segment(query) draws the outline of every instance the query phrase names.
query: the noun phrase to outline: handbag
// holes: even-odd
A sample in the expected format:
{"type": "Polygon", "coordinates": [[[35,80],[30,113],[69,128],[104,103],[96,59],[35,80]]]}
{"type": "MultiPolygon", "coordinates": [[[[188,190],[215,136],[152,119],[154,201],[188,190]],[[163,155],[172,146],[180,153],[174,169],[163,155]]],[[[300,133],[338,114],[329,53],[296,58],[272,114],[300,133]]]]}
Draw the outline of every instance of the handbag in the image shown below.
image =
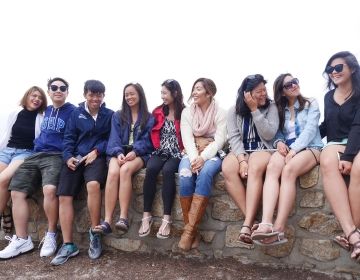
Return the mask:
{"type": "Polygon", "coordinates": [[[214,141],[214,139],[210,137],[196,136],[194,137],[195,141],[195,145],[198,151],[199,156],[203,150],[212,142],[214,141]]]}

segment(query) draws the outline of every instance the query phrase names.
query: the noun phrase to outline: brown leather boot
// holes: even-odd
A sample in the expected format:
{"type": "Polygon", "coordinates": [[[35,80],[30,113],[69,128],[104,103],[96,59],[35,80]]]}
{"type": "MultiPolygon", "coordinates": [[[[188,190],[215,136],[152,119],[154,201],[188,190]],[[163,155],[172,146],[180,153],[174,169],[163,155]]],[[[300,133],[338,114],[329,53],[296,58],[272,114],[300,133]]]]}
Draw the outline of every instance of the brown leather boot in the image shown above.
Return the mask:
{"type": "Polygon", "coordinates": [[[188,216],[192,201],[193,197],[194,196],[182,196],[184,197],[180,197],[180,202],[182,210],[183,218],[185,226],[189,221],[188,216]]]}
{"type": "Polygon", "coordinates": [[[188,224],[185,225],[183,234],[182,234],[178,247],[185,251],[189,251],[191,249],[192,245],[192,244],[197,233],[197,228],[205,212],[208,202],[209,198],[204,196],[194,194],[193,198],[188,216],[188,224]]]}

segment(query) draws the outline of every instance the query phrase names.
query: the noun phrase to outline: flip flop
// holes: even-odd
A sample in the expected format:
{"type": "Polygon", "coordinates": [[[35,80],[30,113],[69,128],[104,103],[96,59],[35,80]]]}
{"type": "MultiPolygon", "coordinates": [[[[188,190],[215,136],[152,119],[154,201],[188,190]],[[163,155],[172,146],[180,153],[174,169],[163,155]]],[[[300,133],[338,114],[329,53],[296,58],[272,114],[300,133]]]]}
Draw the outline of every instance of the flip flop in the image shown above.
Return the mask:
{"type": "MultiPolygon", "coordinates": [[[[158,237],[156,238],[163,239],[167,239],[170,235],[170,230],[169,233],[165,235],[160,232],[160,230],[161,226],[160,225],[159,231],[158,231],[156,236],[158,237]]],[[[171,226],[169,225],[173,222],[163,219],[161,220],[166,223],[165,227],[164,228],[168,226],[171,226]]]]}
{"type": "MultiPolygon", "coordinates": [[[[264,242],[264,240],[254,240],[254,244],[258,245],[262,247],[267,247],[276,246],[284,244],[288,242],[288,240],[289,239],[285,238],[284,232],[278,232],[277,235],[273,235],[272,237],[276,237],[278,238],[273,240],[275,241],[269,242],[264,242]]],[[[270,237],[265,238],[266,239],[270,237]]]]}
{"type": "MultiPolygon", "coordinates": [[[[152,216],[147,216],[149,217],[142,218],[142,223],[144,222],[143,221],[149,220],[149,226],[147,230],[146,231],[142,231],[141,234],[139,231],[139,237],[145,237],[150,234],[151,230],[151,225],[152,227],[153,221],[152,216]]],[[[140,229],[144,228],[143,227],[143,224],[142,224],[141,225],[140,229]]]]}
{"type": "Polygon", "coordinates": [[[351,246],[349,242],[344,233],[340,234],[342,235],[338,235],[333,238],[332,241],[344,249],[348,251],[352,250],[351,249],[351,246]]]}
{"type": "Polygon", "coordinates": [[[111,233],[112,231],[111,227],[109,223],[105,221],[104,221],[100,223],[101,224],[92,229],[92,232],[97,233],[103,234],[106,235],[111,233]]]}
{"type": "Polygon", "coordinates": [[[269,223],[260,223],[257,230],[256,230],[252,233],[251,238],[254,240],[262,240],[271,237],[279,235],[279,232],[273,230],[273,224],[269,223]],[[268,232],[262,231],[259,229],[262,225],[265,226],[267,226],[271,228],[271,232],[268,232]]]}

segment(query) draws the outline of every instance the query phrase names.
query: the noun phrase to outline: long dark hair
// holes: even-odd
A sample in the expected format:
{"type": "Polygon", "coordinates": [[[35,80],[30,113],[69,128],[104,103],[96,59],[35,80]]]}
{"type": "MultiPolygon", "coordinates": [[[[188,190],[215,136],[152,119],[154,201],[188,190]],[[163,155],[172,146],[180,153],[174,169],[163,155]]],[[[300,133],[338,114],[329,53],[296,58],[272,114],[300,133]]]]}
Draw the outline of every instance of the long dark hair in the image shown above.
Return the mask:
{"type": "MultiPolygon", "coordinates": [[[[165,87],[169,90],[171,95],[174,99],[174,107],[175,109],[174,116],[176,120],[180,120],[182,111],[185,107],[184,103],[183,102],[183,97],[182,90],[180,85],[177,80],[171,79],[167,79],[160,85],[165,87]]],[[[166,117],[169,113],[169,109],[167,105],[161,105],[156,108],[163,107],[163,111],[166,117]]]]}
{"type": "Polygon", "coordinates": [[[147,103],[144,91],[142,86],[138,83],[129,83],[127,84],[126,84],[123,91],[123,95],[122,106],[120,116],[121,124],[123,125],[127,124],[131,124],[132,120],[131,110],[125,99],[125,93],[126,89],[130,86],[134,87],[139,96],[139,114],[141,118],[139,121],[140,121],[140,128],[142,129],[145,127],[150,115],[148,111],[147,103]]]}
{"type": "MultiPolygon", "coordinates": [[[[360,96],[360,68],[359,63],[356,58],[351,52],[347,51],[343,51],[336,53],[332,56],[330,58],[326,64],[325,68],[325,70],[327,66],[331,65],[332,61],[337,58],[341,58],[344,59],[347,65],[350,69],[352,74],[351,75],[351,80],[353,92],[353,95],[357,97],[358,99],[360,96]]],[[[329,75],[329,73],[328,75],[324,69],[323,75],[327,80],[327,88],[330,90],[336,88],[337,86],[331,79],[329,75]]]]}
{"type": "MultiPolygon", "coordinates": [[[[244,93],[250,91],[251,91],[260,84],[262,83],[265,85],[267,82],[261,74],[256,74],[254,75],[250,75],[245,78],[242,82],[241,86],[238,90],[236,102],[236,114],[242,116],[242,117],[249,116],[251,112],[244,99],[244,93]]],[[[265,105],[258,108],[267,108],[270,104],[270,99],[267,97],[265,105]]]]}
{"type": "MultiPolygon", "coordinates": [[[[275,80],[273,86],[274,97],[275,103],[277,107],[279,116],[279,130],[283,130],[285,122],[285,108],[288,103],[288,99],[287,98],[284,94],[284,81],[287,76],[293,76],[289,73],[284,73],[286,74],[280,74],[275,80]]],[[[307,103],[311,103],[308,99],[304,97],[301,94],[297,96],[297,99],[299,103],[299,107],[298,111],[302,111],[307,103]]]]}

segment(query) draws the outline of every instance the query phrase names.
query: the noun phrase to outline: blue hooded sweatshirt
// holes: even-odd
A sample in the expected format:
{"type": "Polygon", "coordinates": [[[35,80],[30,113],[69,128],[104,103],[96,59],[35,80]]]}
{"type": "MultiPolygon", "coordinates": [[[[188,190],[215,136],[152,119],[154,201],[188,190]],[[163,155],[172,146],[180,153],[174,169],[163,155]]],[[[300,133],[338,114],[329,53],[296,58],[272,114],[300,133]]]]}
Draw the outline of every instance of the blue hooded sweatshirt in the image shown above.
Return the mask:
{"type": "Polygon", "coordinates": [[[79,107],[75,109],[72,113],[65,129],[64,142],[63,158],[65,162],[69,159],[78,155],[85,156],[96,148],[100,155],[105,156],[106,149],[111,127],[111,122],[113,111],[105,107],[105,103],[102,104],[99,110],[96,121],[93,118],[85,109],[85,102],[79,104],[79,107]]]}
{"type": "Polygon", "coordinates": [[[63,149],[63,140],[65,128],[66,123],[72,112],[76,108],[73,104],[69,103],[65,103],[64,105],[58,108],[55,108],[51,105],[47,107],[43,121],[41,125],[41,131],[39,137],[34,140],[34,152],[46,152],[61,153],[63,149]]]}

